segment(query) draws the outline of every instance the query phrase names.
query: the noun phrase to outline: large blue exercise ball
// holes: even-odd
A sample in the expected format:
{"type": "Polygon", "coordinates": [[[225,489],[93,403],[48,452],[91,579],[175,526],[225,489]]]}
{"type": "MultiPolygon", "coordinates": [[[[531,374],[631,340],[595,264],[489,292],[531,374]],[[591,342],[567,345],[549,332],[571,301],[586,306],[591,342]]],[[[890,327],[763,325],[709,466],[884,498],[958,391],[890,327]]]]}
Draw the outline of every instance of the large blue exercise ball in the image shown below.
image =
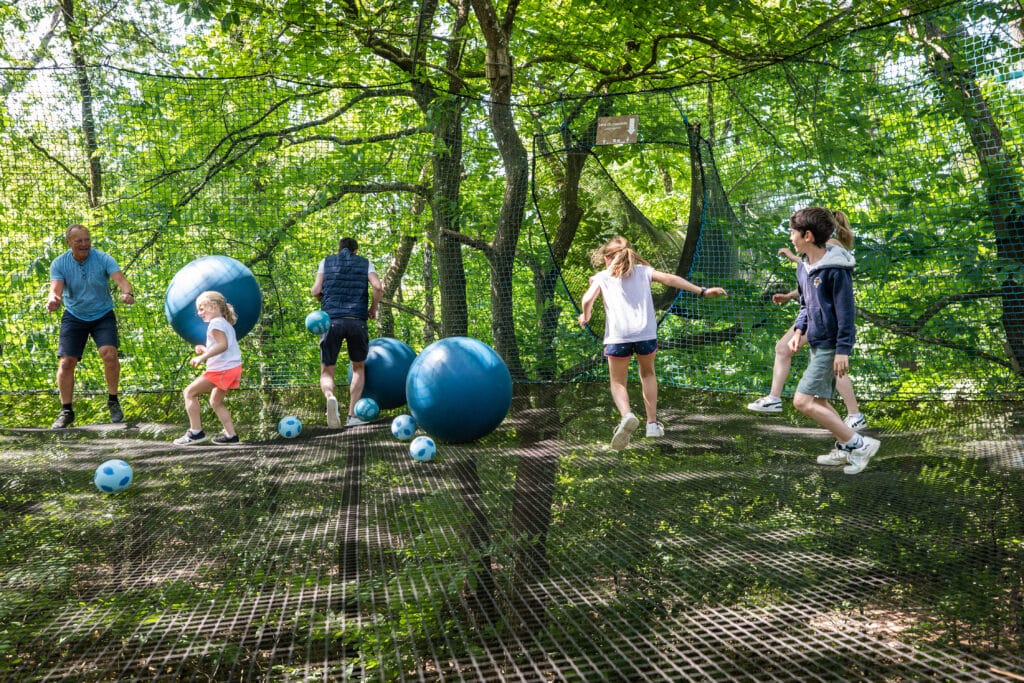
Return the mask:
{"type": "Polygon", "coordinates": [[[504,419],[511,405],[512,395],[511,375],[505,363],[493,348],[478,340],[466,337],[449,337],[432,343],[417,356],[409,370],[406,386],[406,394],[411,414],[421,428],[436,439],[454,443],[470,442],[491,433],[504,419]]]}
{"type": "MultiPolygon", "coordinates": [[[[416,353],[405,343],[393,338],[382,337],[372,340],[369,344],[368,354],[365,363],[365,383],[362,396],[373,399],[383,411],[400,407],[406,404],[406,382],[408,373],[416,357],[416,353]]],[[[348,377],[351,383],[352,368],[350,363],[348,377]]]]}
{"type": "Polygon", "coordinates": [[[165,316],[177,334],[192,344],[205,344],[207,324],[200,319],[195,309],[195,301],[202,292],[209,290],[220,292],[234,308],[238,318],[235,327],[236,335],[239,340],[254,328],[259,319],[262,308],[262,292],[254,275],[244,264],[228,256],[214,255],[197,258],[180,269],[171,281],[165,297],[165,316]]]}

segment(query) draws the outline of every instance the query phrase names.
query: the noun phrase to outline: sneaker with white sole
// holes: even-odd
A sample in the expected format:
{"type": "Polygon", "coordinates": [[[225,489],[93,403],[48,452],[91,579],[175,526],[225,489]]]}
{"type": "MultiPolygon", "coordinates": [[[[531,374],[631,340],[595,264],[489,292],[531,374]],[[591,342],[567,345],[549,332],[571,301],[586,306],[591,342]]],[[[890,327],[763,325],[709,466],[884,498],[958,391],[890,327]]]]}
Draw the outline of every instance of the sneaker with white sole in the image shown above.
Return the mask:
{"type": "Polygon", "coordinates": [[[358,426],[368,424],[368,421],[365,421],[353,415],[349,415],[346,422],[345,427],[351,427],[358,426]]]}
{"type": "Polygon", "coordinates": [[[654,422],[652,423],[647,423],[646,430],[646,437],[650,438],[663,437],[664,435],[664,426],[659,422],[654,422]]]}
{"type": "Polygon", "coordinates": [[[838,441],[831,452],[823,455],[817,456],[816,462],[821,465],[834,466],[850,464],[848,459],[849,451],[843,449],[838,441]]]}
{"type": "Polygon", "coordinates": [[[611,447],[616,450],[622,450],[628,445],[631,435],[639,425],[639,419],[631,412],[624,416],[614,431],[611,443],[611,447]]]}
{"type": "Polygon", "coordinates": [[[843,421],[846,426],[855,431],[859,431],[867,426],[866,417],[861,413],[854,413],[846,416],[843,421]]]}
{"type": "Polygon", "coordinates": [[[240,440],[237,434],[229,436],[223,432],[211,439],[212,444],[222,445],[239,444],[240,440]]]}
{"type": "Polygon", "coordinates": [[[188,445],[192,445],[204,442],[207,440],[207,436],[204,431],[194,432],[189,428],[184,435],[178,438],[173,441],[174,444],[183,446],[188,445]]]}
{"type": "Polygon", "coordinates": [[[53,423],[51,428],[55,430],[69,428],[74,424],[75,418],[75,414],[73,410],[69,409],[62,409],[53,423]]]}
{"type": "Polygon", "coordinates": [[[342,427],[339,415],[338,402],[336,396],[327,397],[327,406],[326,410],[327,424],[329,428],[336,429],[342,427]]]}
{"type": "Polygon", "coordinates": [[[747,409],[755,412],[768,413],[782,413],[782,399],[771,396],[765,396],[747,405],[747,409]]]}
{"type": "Polygon", "coordinates": [[[843,468],[844,473],[852,475],[862,472],[867,466],[869,461],[877,452],[880,446],[880,441],[870,437],[864,436],[862,446],[848,452],[848,459],[850,464],[843,468]]]}

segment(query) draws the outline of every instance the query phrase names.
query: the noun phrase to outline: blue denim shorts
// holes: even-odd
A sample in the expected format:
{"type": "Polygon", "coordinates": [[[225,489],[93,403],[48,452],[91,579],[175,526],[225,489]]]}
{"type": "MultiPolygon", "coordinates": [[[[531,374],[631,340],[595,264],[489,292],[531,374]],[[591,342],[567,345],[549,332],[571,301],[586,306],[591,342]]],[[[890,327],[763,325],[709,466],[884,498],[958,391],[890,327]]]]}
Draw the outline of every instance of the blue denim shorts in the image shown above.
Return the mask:
{"type": "Polygon", "coordinates": [[[65,309],[61,319],[58,348],[58,357],[71,356],[81,360],[88,339],[91,335],[98,348],[105,346],[119,347],[119,341],[116,318],[113,310],[93,321],[84,321],[71,314],[65,309]]]}
{"type": "Polygon", "coordinates": [[[604,348],[604,355],[607,357],[630,357],[633,355],[644,356],[652,354],[657,350],[658,344],[656,339],[642,341],[612,344],[606,344],[604,348]]]}

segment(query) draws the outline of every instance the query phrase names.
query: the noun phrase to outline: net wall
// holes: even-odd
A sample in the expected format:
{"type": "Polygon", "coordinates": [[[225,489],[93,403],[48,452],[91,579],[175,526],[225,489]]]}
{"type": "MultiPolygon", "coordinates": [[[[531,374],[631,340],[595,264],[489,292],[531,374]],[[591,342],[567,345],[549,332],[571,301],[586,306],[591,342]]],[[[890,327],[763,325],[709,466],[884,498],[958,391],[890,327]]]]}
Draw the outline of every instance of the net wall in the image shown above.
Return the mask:
{"type": "MultiPolygon", "coordinates": [[[[659,269],[678,272],[698,284],[726,286],[730,296],[710,302],[658,291],[662,382],[757,394],[768,388],[774,343],[796,316],[795,305],[773,306],[769,295],[794,287],[795,268],[775,254],[787,241],[786,219],[795,208],[814,203],[847,212],[856,231],[858,342],[853,361],[858,392],[865,398],[951,397],[986,398],[1018,395],[1024,346],[1021,203],[1021,47],[1011,10],[964,2],[934,14],[857,33],[771,67],[699,87],[514,106],[521,137],[532,142],[532,191],[512,253],[495,249],[506,176],[487,124],[487,103],[437,94],[430,107],[416,107],[411,84],[356,85],[283,77],[184,78],[102,66],[27,71],[7,65],[0,161],[3,285],[0,392],[52,392],[59,316],[45,312],[49,262],[64,250],[63,229],[73,221],[90,226],[96,247],[114,255],[140,295],[135,306],[119,306],[124,391],[177,390],[191,377],[190,350],[164,320],[164,294],[173,275],[194,258],[214,253],[234,257],[252,269],[264,293],[264,316],[243,343],[248,387],[314,384],[318,369],[317,347],[301,321],[316,305],[309,293],[318,262],[346,235],[355,236],[385,281],[384,315],[370,334],[399,337],[417,349],[445,334],[468,334],[496,345],[520,380],[591,378],[600,368],[600,315],[589,330],[578,329],[576,305],[591,273],[586,254],[614,233],[626,234],[659,269]],[[631,145],[594,145],[597,116],[638,114],[639,140],[631,145]],[[438,110],[458,117],[459,163],[439,147],[438,110]],[[81,78],[91,85],[91,125],[83,125],[81,78]],[[97,160],[101,183],[89,176],[90,160],[97,160]],[[514,341],[496,339],[509,327],[514,341]]],[[[79,374],[79,389],[102,390],[98,359],[90,351],[79,374]]]]}

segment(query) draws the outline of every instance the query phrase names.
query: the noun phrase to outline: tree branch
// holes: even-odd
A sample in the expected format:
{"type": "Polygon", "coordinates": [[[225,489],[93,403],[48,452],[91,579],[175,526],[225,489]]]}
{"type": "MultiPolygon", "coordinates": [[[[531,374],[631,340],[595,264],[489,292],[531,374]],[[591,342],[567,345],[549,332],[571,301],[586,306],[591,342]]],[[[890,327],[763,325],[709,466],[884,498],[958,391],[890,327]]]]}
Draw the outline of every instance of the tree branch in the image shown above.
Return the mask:
{"type": "Polygon", "coordinates": [[[90,188],[87,180],[77,174],[59,159],[53,156],[35,141],[35,136],[30,136],[28,140],[31,146],[41,153],[43,156],[57,165],[64,171],[88,193],[90,188]]]}

